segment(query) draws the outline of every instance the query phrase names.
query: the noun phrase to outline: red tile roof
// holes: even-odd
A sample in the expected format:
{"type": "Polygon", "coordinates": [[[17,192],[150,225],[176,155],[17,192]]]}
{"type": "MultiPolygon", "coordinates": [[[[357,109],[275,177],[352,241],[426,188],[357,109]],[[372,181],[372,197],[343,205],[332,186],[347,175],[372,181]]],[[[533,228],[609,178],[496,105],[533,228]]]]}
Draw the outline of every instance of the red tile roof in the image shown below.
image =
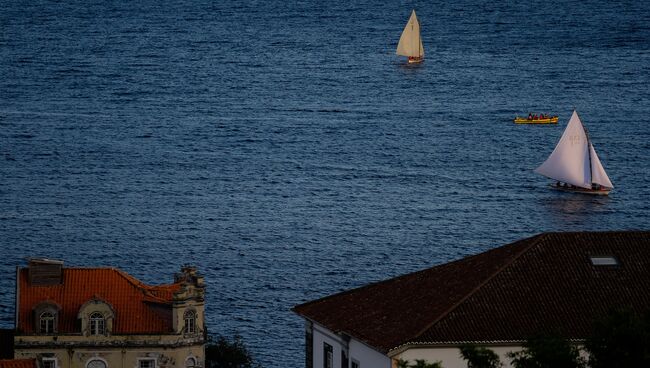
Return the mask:
{"type": "Polygon", "coordinates": [[[35,333],[33,311],[36,306],[43,302],[55,304],[60,307],[58,326],[58,333],[78,333],[77,315],[81,306],[92,299],[99,299],[111,305],[115,313],[112,334],[137,334],[168,333],[172,331],[172,311],[171,306],[173,293],[179,289],[181,283],[158,286],[148,286],[122,271],[112,268],[63,268],[63,282],[57,285],[39,286],[29,284],[28,268],[24,268],[19,271],[19,319],[16,327],[20,333],[35,333]]]}
{"type": "Polygon", "coordinates": [[[10,359],[6,360],[0,360],[0,368],[37,368],[36,361],[35,359],[10,359]]]}
{"type": "Polygon", "coordinates": [[[650,309],[650,232],[596,232],[592,233],[547,233],[513,243],[473,256],[417,272],[309,302],[295,307],[295,312],[335,332],[350,335],[385,353],[405,344],[433,344],[469,342],[521,341],[537,333],[545,331],[558,331],[568,338],[581,339],[588,335],[593,320],[613,307],[622,306],[641,311],[650,309]],[[619,262],[619,266],[593,266],[589,256],[610,256],[614,256],[619,262]]]}

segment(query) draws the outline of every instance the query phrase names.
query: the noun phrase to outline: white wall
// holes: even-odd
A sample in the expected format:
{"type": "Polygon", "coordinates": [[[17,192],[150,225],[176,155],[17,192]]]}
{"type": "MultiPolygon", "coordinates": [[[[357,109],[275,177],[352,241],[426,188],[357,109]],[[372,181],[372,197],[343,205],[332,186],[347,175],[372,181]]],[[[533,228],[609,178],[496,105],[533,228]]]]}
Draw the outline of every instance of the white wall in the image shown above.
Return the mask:
{"type": "Polygon", "coordinates": [[[324,358],[324,343],[327,343],[333,347],[333,367],[337,368],[341,367],[341,352],[343,349],[347,349],[346,344],[340,337],[323,327],[314,323],[313,326],[313,368],[323,368],[324,358]]]}
{"type": "Polygon", "coordinates": [[[353,359],[360,363],[360,368],[391,368],[391,359],[385,355],[352,338],[349,344],[349,361],[351,365],[353,359]]]}
{"type": "Polygon", "coordinates": [[[313,322],[313,368],[323,368],[324,358],[324,343],[327,343],[333,347],[333,368],[341,368],[341,351],[347,351],[348,361],[349,367],[354,359],[360,363],[360,368],[391,368],[391,360],[385,355],[352,338],[348,342],[344,341],[341,337],[324,327],[313,322]]]}
{"type": "MultiPolygon", "coordinates": [[[[443,368],[467,368],[467,362],[461,357],[459,348],[455,347],[442,347],[440,348],[411,348],[400,354],[395,356],[394,359],[405,359],[414,364],[416,359],[424,359],[431,363],[441,360],[443,368]]],[[[504,368],[511,368],[510,361],[506,356],[508,352],[521,350],[521,346],[486,346],[499,355],[504,368]]]]}

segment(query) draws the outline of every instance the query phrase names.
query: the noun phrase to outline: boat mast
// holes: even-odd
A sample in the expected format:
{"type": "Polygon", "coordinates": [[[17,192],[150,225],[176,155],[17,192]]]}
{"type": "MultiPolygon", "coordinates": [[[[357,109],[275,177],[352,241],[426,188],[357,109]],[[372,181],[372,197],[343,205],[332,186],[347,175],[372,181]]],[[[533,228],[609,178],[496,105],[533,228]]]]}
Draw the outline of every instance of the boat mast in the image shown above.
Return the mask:
{"type": "Polygon", "coordinates": [[[418,46],[418,58],[422,56],[422,51],[421,46],[422,44],[421,39],[421,35],[419,21],[418,22],[418,40],[417,38],[418,46]]]}
{"type": "Polygon", "coordinates": [[[591,146],[592,146],[590,141],[589,134],[588,130],[581,121],[581,123],[587,139],[587,147],[589,160],[590,178],[590,182],[593,187],[593,172],[591,154],[591,146]]]}

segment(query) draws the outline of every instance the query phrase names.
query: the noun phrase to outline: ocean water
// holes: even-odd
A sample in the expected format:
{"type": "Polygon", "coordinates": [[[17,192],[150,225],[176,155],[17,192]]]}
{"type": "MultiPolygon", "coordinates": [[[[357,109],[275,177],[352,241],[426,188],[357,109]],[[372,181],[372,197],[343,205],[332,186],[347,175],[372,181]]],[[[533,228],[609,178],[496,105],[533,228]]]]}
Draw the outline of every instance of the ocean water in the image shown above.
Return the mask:
{"type": "Polygon", "coordinates": [[[650,220],[650,3],[641,1],[558,1],[489,2],[470,0],[448,2],[199,1],[142,1],[133,2],[79,1],[0,2],[0,274],[0,327],[13,327],[15,268],[33,256],[63,259],[70,266],[115,266],[148,283],[168,283],[182,264],[195,264],[207,279],[207,327],[212,334],[240,335],[264,367],[302,367],[304,359],[303,323],[289,309],[298,303],[466,256],[545,231],[649,229],[650,220]],[[579,112],[616,189],[605,199],[548,191],[549,180],[533,173],[558,141],[574,107],[579,112]],[[419,16],[427,61],[411,67],[393,51],[412,8],[419,16]],[[558,126],[517,126],[511,120],[532,111],[559,114],[558,126]]]}

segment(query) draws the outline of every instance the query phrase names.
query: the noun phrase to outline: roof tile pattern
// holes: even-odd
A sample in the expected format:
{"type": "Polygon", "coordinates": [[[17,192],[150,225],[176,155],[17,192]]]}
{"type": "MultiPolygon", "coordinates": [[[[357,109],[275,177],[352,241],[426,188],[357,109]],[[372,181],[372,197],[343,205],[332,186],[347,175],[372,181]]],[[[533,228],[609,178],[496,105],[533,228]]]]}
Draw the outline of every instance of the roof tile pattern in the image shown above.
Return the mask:
{"type": "Polygon", "coordinates": [[[589,332],[592,321],[614,307],[623,306],[641,311],[650,307],[650,232],[601,232],[597,233],[547,233],[523,240],[470,257],[303,304],[294,308],[295,312],[336,332],[345,333],[363,341],[385,353],[403,344],[414,343],[432,344],[471,341],[491,341],[522,340],[542,331],[557,331],[569,338],[583,339],[589,332]],[[619,266],[593,266],[589,256],[612,255],[619,260],[619,266]]]}
{"type": "Polygon", "coordinates": [[[37,367],[35,359],[9,359],[5,360],[0,360],[0,368],[35,368],[37,367]]]}
{"type": "Polygon", "coordinates": [[[99,299],[109,304],[114,310],[113,334],[136,334],[167,333],[172,331],[172,312],[171,305],[173,293],[180,288],[180,284],[156,286],[148,286],[122,271],[112,268],[63,268],[63,284],[44,286],[30,285],[28,281],[28,269],[24,268],[19,271],[19,319],[17,329],[23,333],[35,333],[33,309],[44,301],[59,306],[58,333],[78,333],[77,316],[81,306],[90,300],[99,299]]]}

